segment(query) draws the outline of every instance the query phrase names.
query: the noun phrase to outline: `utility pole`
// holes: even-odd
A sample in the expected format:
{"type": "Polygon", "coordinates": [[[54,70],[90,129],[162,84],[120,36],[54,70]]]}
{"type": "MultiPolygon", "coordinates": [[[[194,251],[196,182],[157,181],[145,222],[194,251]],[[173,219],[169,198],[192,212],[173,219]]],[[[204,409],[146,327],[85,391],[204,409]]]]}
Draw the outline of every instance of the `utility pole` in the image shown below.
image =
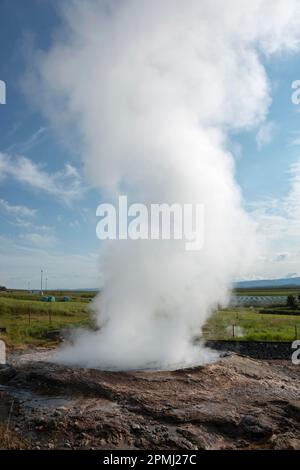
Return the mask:
{"type": "Polygon", "coordinates": [[[47,287],[48,279],[46,276],[45,283],[45,290],[47,293],[47,287]]]}
{"type": "Polygon", "coordinates": [[[43,294],[43,269],[41,269],[41,294],[43,294]]]}

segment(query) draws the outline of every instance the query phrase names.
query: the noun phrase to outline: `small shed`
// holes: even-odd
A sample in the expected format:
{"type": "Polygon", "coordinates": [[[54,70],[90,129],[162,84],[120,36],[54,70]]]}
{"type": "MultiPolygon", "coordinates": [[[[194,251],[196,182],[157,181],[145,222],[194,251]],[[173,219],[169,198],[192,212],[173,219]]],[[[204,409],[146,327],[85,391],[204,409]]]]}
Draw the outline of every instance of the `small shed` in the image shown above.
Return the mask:
{"type": "Polygon", "coordinates": [[[55,300],[56,300],[54,296],[45,296],[40,299],[44,302],[55,302],[55,300]]]}

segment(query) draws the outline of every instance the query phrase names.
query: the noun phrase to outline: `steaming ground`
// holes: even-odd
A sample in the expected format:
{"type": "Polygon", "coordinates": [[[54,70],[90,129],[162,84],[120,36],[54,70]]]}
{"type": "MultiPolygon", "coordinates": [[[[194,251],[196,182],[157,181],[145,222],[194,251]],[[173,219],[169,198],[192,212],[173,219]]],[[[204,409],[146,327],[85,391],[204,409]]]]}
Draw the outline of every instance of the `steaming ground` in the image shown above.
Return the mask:
{"type": "Polygon", "coordinates": [[[129,203],[203,204],[205,208],[205,247],[199,252],[185,252],[184,242],[164,241],[112,241],[101,244],[101,268],[104,278],[104,288],[95,303],[99,332],[81,334],[73,346],[57,352],[57,361],[96,367],[122,369],[145,368],[151,365],[164,370],[174,364],[204,363],[211,357],[203,348],[194,347],[193,339],[200,334],[202,325],[216,306],[227,302],[230,283],[248,272],[258,253],[254,224],[244,210],[241,192],[235,180],[234,156],[229,152],[231,133],[256,127],[266,119],[271,100],[269,83],[264,63],[283,51],[294,52],[299,48],[299,2],[295,0],[253,0],[247,3],[236,0],[191,0],[187,3],[180,0],[151,1],[131,0],[119,2],[97,0],[64,2],[60,35],[56,34],[50,49],[37,53],[35,71],[27,76],[28,90],[54,127],[70,133],[70,141],[76,136],[76,153],[79,149],[89,183],[101,189],[105,202],[116,202],[119,194],[127,194],[129,203]]]}
{"type": "MultiPolygon", "coordinates": [[[[148,371],[152,371],[175,370],[184,369],[218,361],[225,354],[213,350],[203,345],[198,344],[194,351],[194,355],[190,362],[167,363],[163,364],[159,361],[146,363],[137,359],[132,360],[131,368],[126,368],[126,364],[122,365],[120,370],[135,371],[141,370],[148,371]]],[[[68,354],[73,351],[68,345],[57,350],[54,350],[46,348],[39,348],[36,350],[23,351],[19,353],[17,352],[10,356],[10,364],[20,366],[29,363],[34,363],[45,362],[54,364],[57,363],[63,363],[72,366],[86,366],[86,360],[79,361],[77,356],[75,360],[71,355],[68,358],[68,354]]],[[[111,361],[104,362],[99,360],[100,354],[95,356],[95,362],[89,362],[89,368],[110,371],[120,371],[115,365],[115,358],[111,358],[111,361]]],[[[80,336],[81,339],[82,332],[80,336]]]]}
{"type": "Polygon", "coordinates": [[[74,356],[74,347],[70,346],[63,347],[48,355],[47,360],[54,363],[59,363],[72,366],[79,366],[111,371],[158,370],[175,370],[188,368],[215,362],[220,359],[220,353],[205,347],[201,343],[193,347],[188,344],[190,350],[186,351],[180,351],[179,354],[172,353],[172,363],[169,359],[169,350],[166,357],[163,361],[160,349],[155,356],[152,349],[152,341],[149,337],[150,349],[147,350],[144,345],[138,345],[143,354],[140,357],[136,355],[136,345],[131,350],[133,354],[121,358],[122,349],[116,348],[115,353],[111,357],[107,358],[107,347],[104,334],[100,332],[96,335],[81,334],[75,343],[75,347],[79,347],[83,356],[79,359],[76,353],[74,356]],[[91,337],[94,342],[98,338],[98,346],[91,358],[89,348],[85,349],[88,342],[91,337]]]}
{"type": "Polygon", "coordinates": [[[17,442],[22,443],[22,448],[39,449],[102,449],[108,451],[115,449],[177,450],[216,449],[300,449],[299,404],[299,370],[289,361],[256,360],[235,355],[224,358],[216,363],[190,369],[162,372],[146,371],[117,373],[88,369],[83,369],[29,360],[21,362],[14,360],[14,354],[8,358],[12,366],[0,367],[0,391],[1,405],[0,424],[7,431],[8,419],[10,424],[9,443],[6,439],[3,446],[11,445],[12,437],[18,438],[17,442]]]}

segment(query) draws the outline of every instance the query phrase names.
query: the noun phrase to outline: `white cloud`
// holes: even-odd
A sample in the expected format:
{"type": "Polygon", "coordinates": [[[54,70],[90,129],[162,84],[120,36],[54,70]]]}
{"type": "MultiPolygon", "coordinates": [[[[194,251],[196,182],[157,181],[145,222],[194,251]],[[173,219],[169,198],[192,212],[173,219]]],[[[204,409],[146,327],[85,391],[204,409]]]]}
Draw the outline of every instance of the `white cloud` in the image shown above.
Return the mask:
{"type": "Polygon", "coordinates": [[[299,277],[299,274],[296,272],[292,273],[288,273],[284,276],[287,278],[292,278],[299,277]]]}
{"type": "Polygon", "coordinates": [[[290,186],[286,195],[280,199],[268,199],[256,202],[250,205],[249,209],[257,224],[258,230],[262,240],[265,254],[264,259],[259,259],[256,266],[258,274],[264,277],[284,277],[287,272],[295,272],[299,270],[300,266],[299,237],[300,237],[300,159],[291,166],[289,171],[290,177],[290,186]]]}
{"type": "Polygon", "coordinates": [[[52,247],[57,243],[57,239],[53,235],[36,233],[25,233],[27,234],[22,234],[20,237],[21,242],[40,248],[52,247]]]}
{"type": "Polygon", "coordinates": [[[297,146],[300,145],[300,135],[299,131],[296,131],[291,133],[292,137],[289,143],[289,145],[290,145],[294,146],[293,145],[297,146]]]}
{"type": "Polygon", "coordinates": [[[288,259],[290,255],[290,253],[286,252],[284,253],[277,253],[274,258],[274,261],[281,262],[288,259]]]}
{"type": "Polygon", "coordinates": [[[14,205],[3,199],[0,199],[0,212],[3,212],[9,215],[17,216],[22,217],[33,217],[36,215],[37,211],[36,209],[32,209],[22,205],[14,205]]]}
{"type": "Polygon", "coordinates": [[[283,206],[285,213],[286,213],[290,223],[290,229],[291,233],[295,233],[296,235],[300,235],[300,158],[298,161],[291,165],[289,175],[290,173],[290,189],[289,193],[283,202],[283,206]]]}
{"type": "Polygon", "coordinates": [[[300,160],[291,165],[289,172],[290,176],[290,187],[288,193],[281,199],[268,199],[255,202],[249,205],[251,212],[258,224],[261,232],[270,239],[279,239],[283,237],[300,237],[300,160]]]}
{"type": "Polygon", "coordinates": [[[27,246],[22,245],[20,241],[16,242],[4,236],[0,236],[0,285],[5,285],[12,288],[27,288],[29,280],[31,284],[31,288],[39,288],[40,282],[40,269],[43,268],[45,275],[48,279],[48,288],[52,289],[63,288],[88,288],[100,285],[100,276],[98,268],[98,255],[92,252],[84,254],[73,253],[67,254],[64,252],[49,250],[45,247],[39,247],[28,244],[27,246]]]}
{"type": "Polygon", "coordinates": [[[13,144],[7,148],[7,153],[15,152],[20,153],[28,152],[30,150],[42,141],[45,136],[47,129],[46,127],[40,126],[38,130],[33,133],[29,138],[22,142],[13,144]]]}
{"type": "Polygon", "coordinates": [[[21,183],[26,185],[33,189],[50,194],[68,203],[82,196],[84,190],[81,178],[76,168],[75,168],[68,162],[63,169],[54,173],[49,173],[43,168],[28,158],[23,156],[18,156],[14,158],[6,154],[0,153],[0,178],[10,177],[21,183]]]}
{"type": "Polygon", "coordinates": [[[274,122],[269,121],[262,124],[259,130],[256,135],[256,139],[257,147],[259,150],[270,143],[271,143],[272,140],[274,136],[276,130],[276,126],[274,122]]]}

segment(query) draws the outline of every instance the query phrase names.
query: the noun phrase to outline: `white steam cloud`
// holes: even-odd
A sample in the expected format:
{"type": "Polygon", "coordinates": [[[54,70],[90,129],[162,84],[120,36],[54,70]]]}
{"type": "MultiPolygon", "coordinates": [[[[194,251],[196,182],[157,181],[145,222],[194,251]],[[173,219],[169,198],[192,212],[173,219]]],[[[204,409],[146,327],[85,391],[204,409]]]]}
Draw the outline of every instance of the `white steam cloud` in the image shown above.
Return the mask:
{"type": "Polygon", "coordinates": [[[286,50],[293,51],[298,48],[299,2],[295,0],[188,0],[135,0],[117,1],[88,0],[68,2],[63,11],[63,27],[49,51],[38,53],[36,73],[31,82],[46,114],[58,126],[71,126],[79,132],[81,154],[90,183],[101,188],[113,200],[120,194],[127,193],[130,201],[146,203],[197,203],[205,205],[205,246],[200,252],[185,252],[184,242],[148,241],[114,241],[106,244],[102,267],[105,277],[104,291],[96,300],[98,332],[81,334],[73,346],[62,350],[58,356],[62,362],[105,368],[142,368],[151,365],[162,368],[207,360],[207,352],[193,343],[193,338],[200,334],[202,326],[216,304],[226,302],[231,281],[245,272],[256,253],[256,246],[253,225],[244,211],[240,191],[234,178],[234,160],[228,149],[228,131],[252,128],[265,120],[270,102],[270,88],[263,63],[270,55],[286,50]]]}

